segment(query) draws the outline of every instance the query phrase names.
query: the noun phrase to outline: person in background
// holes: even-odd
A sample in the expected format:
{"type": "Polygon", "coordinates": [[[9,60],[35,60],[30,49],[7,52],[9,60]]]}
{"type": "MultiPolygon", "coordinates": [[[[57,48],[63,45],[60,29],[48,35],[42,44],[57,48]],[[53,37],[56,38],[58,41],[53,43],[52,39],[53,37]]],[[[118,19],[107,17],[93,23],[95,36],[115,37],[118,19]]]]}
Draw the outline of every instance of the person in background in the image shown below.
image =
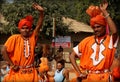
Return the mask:
{"type": "Polygon", "coordinates": [[[111,80],[111,76],[110,67],[113,61],[118,41],[118,36],[117,29],[115,24],[111,18],[110,15],[107,10],[108,4],[109,3],[105,0],[104,0],[102,4],[99,5],[101,6],[95,6],[93,5],[89,7],[86,11],[89,16],[90,14],[90,24],[94,32],[94,35],[92,36],[90,36],[82,40],[77,46],[73,48],[73,52],[71,53],[70,57],[69,57],[72,64],[77,73],[77,77],[73,80],[70,81],[77,82],[78,80],[78,82],[82,81],[83,82],[107,82],[111,80]],[[75,57],[76,55],[80,57],[80,66],[77,65],[75,59],[75,57]],[[111,32],[109,34],[108,30],[108,26],[111,32]]]}
{"type": "Polygon", "coordinates": [[[55,72],[54,77],[54,81],[57,82],[64,82],[65,78],[66,80],[66,82],[69,82],[69,72],[65,67],[65,60],[62,59],[62,60],[57,61],[56,71],[55,72]]]}
{"type": "Polygon", "coordinates": [[[59,46],[59,48],[57,52],[63,52],[63,47],[61,46],[59,46]]]}
{"type": "MultiPolygon", "coordinates": [[[[4,61],[6,62],[3,62],[3,63],[0,70],[1,74],[0,77],[1,75],[1,82],[2,82],[4,77],[9,73],[10,68],[8,62],[4,61]]],[[[1,63],[2,63],[2,62],[1,61],[1,63]]]]}
{"type": "Polygon", "coordinates": [[[39,79],[39,81],[52,82],[53,82],[53,78],[50,76],[48,72],[50,71],[51,63],[49,59],[50,56],[51,58],[52,54],[51,48],[49,44],[42,44],[42,46],[41,44],[42,48],[40,52],[43,52],[41,54],[43,55],[41,56],[43,57],[39,58],[40,62],[38,69],[37,68],[39,75],[38,73],[39,79]]]}
{"type": "Polygon", "coordinates": [[[38,82],[38,75],[36,70],[33,65],[35,53],[34,52],[35,47],[37,38],[38,36],[39,31],[42,26],[42,24],[44,16],[44,10],[41,6],[36,3],[34,3],[33,6],[33,8],[37,10],[38,12],[39,10],[39,18],[35,29],[31,32],[32,27],[33,23],[33,19],[32,15],[29,15],[19,21],[18,26],[18,27],[20,34],[15,34],[9,37],[8,40],[7,40],[2,48],[2,53],[4,57],[5,60],[9,62],[10,66],[10,69],[9,74],[4,77],[3,81],[6,82],[13,82],[11,81],[18,82],[38,82]]]}
{"type": "Polygon", "coordinates": [[[64,51],[62,46],[59,46],[59,47],[57,51],[55,56],[55,60],[58,61],[62,59],[63,59],[63,51],[64,51]]]}
{"type": "Polygon", "coordinates": [[[42,47],[42,58],[41,56],[40,60],[41,64],[40,62],[38,70],[39,74],[39,78],[40,77],[39,81],[45,81],[45,82],[49,81],[48,70],[49,72],[49,63],[48,58],[47,58],[50,53],[50,49],[49,51],[50,47],[48,44],[43,44],[42,47]]]}

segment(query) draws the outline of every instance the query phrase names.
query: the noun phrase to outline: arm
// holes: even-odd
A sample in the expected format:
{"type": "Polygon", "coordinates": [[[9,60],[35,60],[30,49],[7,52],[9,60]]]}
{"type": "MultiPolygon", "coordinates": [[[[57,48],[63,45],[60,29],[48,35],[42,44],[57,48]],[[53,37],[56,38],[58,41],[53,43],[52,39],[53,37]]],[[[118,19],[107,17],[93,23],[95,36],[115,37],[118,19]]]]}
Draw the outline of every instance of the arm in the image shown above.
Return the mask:
{"type": "Polygon", "coordinates": [[[1,52],[3,56],[3,58],[11,65],[9,66],[13,66],[14,65],[10,59],[8,55],[6,46],[3,46],[1,50],[1,52]]]}
{"type": "Polygon", "coordinates": [[[13,63],[10,59],[8,55],[6,46],[3,46],[1,50],[1,54],[2,53],[4,58],[9,64],[12,70],[13,69],[14,71],[18,71],[19,70],[19,66],[13,64],[13,63]]]}
{"type": "Polygon", "coordinates": [[[67,82],[69,82],[69,72],[66,68],[63,72],[64,77],[65,75],[66,81],[67,82]]]}
{"type": "Polygon", "coordinates": [[[69,57],[72,64],[74,68],[79,76],[76,76],[80,78],[78,79],[83,79],[87,77],[87,73],[82,73],[79,68],[77,64],[75,59],[76,53],[73,51],[70,56],[71,57],[69,57]]]}
{"type": "Polygon", "coordinates": [[[107,21],[108,25],[113,36],[113,45],[117,39],[118,35],[117,33],[117,29],[115,24],[111,17],[110,18],[109,14],[106,9],[107,9],[108,5],[108,2],[105,0],[103,4],[100,4],[100,8],[107,21]]]}
{"type": "Polygon", "coordinates": [[[35,30],[34,30],[36,34],[37,37],[38,35],[38,34],[40,30],[40,29],[42,26],[44,16],[44,12],[43,14],[44,10],[41,6],[36,3],[35,4],[34,2],[33,7],[40,12],[39,18],[36,26],[35,30]]]}
{"type": "Polygon", "coordinates": [[[76,62],[75,57],[76,53],[73,51],[69,57],[72,64],[74,68],[78,73],[80,76],[81,72],[76,62]]]}

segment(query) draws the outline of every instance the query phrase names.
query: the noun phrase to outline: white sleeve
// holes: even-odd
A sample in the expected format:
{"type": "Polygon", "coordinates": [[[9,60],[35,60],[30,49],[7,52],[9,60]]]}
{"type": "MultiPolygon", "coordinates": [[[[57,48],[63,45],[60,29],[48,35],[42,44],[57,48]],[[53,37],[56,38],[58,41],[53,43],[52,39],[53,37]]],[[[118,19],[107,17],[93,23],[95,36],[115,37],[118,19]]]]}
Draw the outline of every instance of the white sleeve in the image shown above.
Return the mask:
{"type": "Polygon", "coordinates": [[[76,54],[78,57],[82,55],[79,51],[78,46],[78,45],[73,48],[73,49],[76,54]]]}
{"type": "Polygon", "coordinates": [[[115,45],[111,45],[113,44],[112,34],[110,37],[109,47],[111,50],[114,46],[116,49],[119,39],[119,37],[117,37],[117,39],[114,44],[115,45]]]}

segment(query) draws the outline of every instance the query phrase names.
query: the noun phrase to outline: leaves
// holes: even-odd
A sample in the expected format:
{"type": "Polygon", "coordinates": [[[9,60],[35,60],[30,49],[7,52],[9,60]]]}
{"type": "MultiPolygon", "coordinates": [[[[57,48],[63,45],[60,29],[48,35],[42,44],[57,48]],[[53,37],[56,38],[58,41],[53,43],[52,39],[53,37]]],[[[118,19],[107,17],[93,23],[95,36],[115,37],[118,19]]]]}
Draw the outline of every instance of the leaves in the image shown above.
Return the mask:
{"type": "MultiPolygon", "coordinates": [[[[1,12],[9,23],[7,26],[2,25],[3,29],[4,27],[4,32],[14,34],[14,33],[18,33],[17,26],[19,20],[29,14],[32,14],[34,18],[34,25],[36,25],[38,18],[38,12],[33,9],[32,7],[32,3],[35,2],[36,2],[43,6],[45,10],[45,15],[43,24],[42,33],[48,37],[52,38],[53,17],[57,18],[56,19],[56,35],[66,35],[68,34],[70,30],[68,30],[68,26],[62,23],[62,16],[67,17],[69,17],[77,20],[84,23],[89,24],[89,17],[85,12],[89,5],[90,6],[92,4],[97,5],[103,1],[104,0],[14,0],[14,3],[5,3],[5,0],[2,0],[2,2],[0,4],[1,9],[0,10],[1,12]]],[[[110,14],[115,21],[118,26],[120,26],[120,22],[119,24],[120,18],[120,5],[119,7],[120,0],[109,0],[109,8],[110,14]]]]}

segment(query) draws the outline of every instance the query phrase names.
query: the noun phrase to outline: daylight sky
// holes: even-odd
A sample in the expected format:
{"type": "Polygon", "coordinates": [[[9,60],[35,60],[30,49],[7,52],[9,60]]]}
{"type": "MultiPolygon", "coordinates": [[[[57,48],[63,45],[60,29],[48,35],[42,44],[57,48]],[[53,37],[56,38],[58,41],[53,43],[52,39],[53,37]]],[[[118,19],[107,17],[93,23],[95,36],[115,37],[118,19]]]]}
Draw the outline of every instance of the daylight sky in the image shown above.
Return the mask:
{"type": "Polygon", "coordinates": [[[12,0],[6,0],[10,3],[12,3],[14,1],[12,0]]]}

